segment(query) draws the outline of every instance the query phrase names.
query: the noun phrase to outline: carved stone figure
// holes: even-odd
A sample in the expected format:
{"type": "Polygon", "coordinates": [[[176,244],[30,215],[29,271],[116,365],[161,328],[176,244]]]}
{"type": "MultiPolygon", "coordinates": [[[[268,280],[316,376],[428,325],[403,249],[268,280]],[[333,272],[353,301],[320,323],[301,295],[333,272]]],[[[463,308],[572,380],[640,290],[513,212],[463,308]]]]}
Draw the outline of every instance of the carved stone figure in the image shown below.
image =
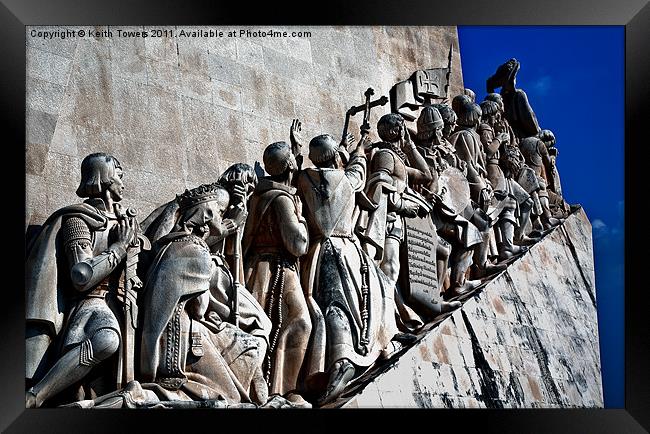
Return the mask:
{"type": "Polygon", "coordinates": [[[561,218],[566,218],[570,210],[569,206],[563,199],[561,183],[559,173],[557,168],[556,161],[559,151],[555,145],[556,141],[555,136],[551,130],[545,129],[541,131],[539,136],[546,146],[549,156],[548,165],[545,169],[545,173],[548,186],[548,190],[550,206],[554,217],[561,218]]]}
{"type": "MultiPolygon", "coordinates": [[[[417,137],[418,149],[429,166],[433,179],[427,188],[425,195],[433,198],[433,195],[439,196],[435,201],[431,217],[440,236],[437,249],[439,284],[441,289],[447,273],[447,263],[442,258],[449,258],[448,264],[451,270],[449,277],[451,292],[465,292],[474,288],[479,282],[466,280],[467,269],[472,265],[472,256],[475,246],[482,242],[481,232],[462,215],[466,207],[470,207],[469,186],[466,178],[467,164],[456,155],[455,148],[443,137],[444,127],[443,118],[436,107],[425,107],[421,112],[417,122],[417,137]],[[453,177],[467,189],[454,188],[455,182],[445,182],[449,177],[453,177]],[[446,174],[441,185],[440,178],[444,172],[446,174]],[[456,173],[452,174],[451,168],[455,169],[456,173]],[[458,203],[466,203],[458,207],[458,203]]],[[[448,118],[455,120],[455,113],[452,118],[448,113],[448,118]]]]}
{"type": "Polygon", "coordinates": [[[534,170],[538,182],[540,186],[538,194],[541,206],[541,214],[539,217],[543,226],[543,229],[547,230],[559,224],[560,220],[552,217],[550,209],[549,194],[547,189],[547,185],[545,167],[550,167],[551,162],[547,147],[538,136],[524,138],[520,141],[519,148],[524,158],[527,165],[534,170]]]}
{"type": "Polygon", "coordinates": [[[518,224],[514,224],[507,219],[501,219],[499,226],[501,242],[499,244],[499,258],[504,259],[523,252],[521,248],[514,245],[514,239],[521,240],[525,237],[524,231],[529,221],[533,203],[528,193],[511,177],[506,177],[500,166],[500,157],[504,147],[509,145],[509,136],[507,132],[502,132],[495,136],[494,129],[500,122],[500,112],[497,103],[492,101],[483,101],[480,106],[482,111],[482,122],[479,126],[478,130],[486,155],[486,162],[487,176],[496,192],[515,200],[517,207],[514,214],[518,216],[518,224]]]}
{"type": "MultiPolygon", "coordinates": [[[[388,278],[391,286],[397,283],[400,272],[400,247],[405,238],[405,218],[412,218],[425,215],[427,211],[408,185],[429,184],[433,179],[426,163],[417,150],[409,135],[401,115],[390,113],[381,117],[377,126],[379,136],[382,141],[373,145],[370,167],[370,175],[366,187],[367,194],[378,208],[365,225],[365,235],[366,247],[371,255],[380,261],[380,268],[388,278]]],[[[396,303],[403,329],[412,330],[422,325],[422,320],[404,298],[404,294],[396,287],[396,303]]]]}
{"type": "Polygon", "coordinates": [[[505,63],[499,66],[494,74],[487,79],[487,93],[494,93],[495,89],[501,87],[500,93],[503,99],[506,118],[518,138],[522,138],[535,136],[539,133],[540,129],[537,119],[524,90],[516,88],[516,75],[520,67],[520,62],[513,57],[505,63]]]}
{"type": "Polygon", "coordinates": [[[492,101],[497,104],[498,110],[500,115],[493,126],[495,134],[506,133],[508,134],[508,144],[511,146],[518,146],[518,139],[508,121],[505,116],[505,108],[502,95],[498,93],[490,93],[485,96],[485,101],[492,101]]]}
{"type": "Polygon", "coordinates": [[[39,407],[66,390],[76,399],[113,390],[133,368],[123,366],[131,357],[123,352],[118,353],[122,339],[121,323],[130,323],[131,318],[123,317],[123,312],[134,313],[124,308],[130,302],[125,295],[127,285],[138,287],[141,283],[134,274],[125,274],[128,263],[132,269],[137,263],[138,227],[135,217],[124,214],[120,205],[124,191],[122,166],[115,157],[102,153],[95,153],[84,158],[81,167],[81,181],[76,195],[87,199],[81,204],[65,207],[57,211],[45,222],[41,231],[29,247],[26,261],[27,379],[33,386],[26,392],[26,407],[39,407]]]}
{"type": "MultiPolygon", "coordinates": [[[[243,266],[241,256],[241,238],[247,215],[247,201],[257,181],[254,169],[248,165],[237,163],[226,169],[217,182],[229,192],[230,202],[222,218],[212,224],[212,229],[205,241],[210,248],[215,266],[210,281],[211,311],[219,315],[221,320],[233,323],[247,333],[259,338],[262,352],[268,347],[271,328],[271,323],[264,310],[244,285],[243,266]]],[[[153,211],[142,224],[145,233],[153,243],[169,234],[181,217],[177,200],[173,200],[153,211]]]]}
{"type": "Polygon", "coordinates": [[[395,322],[394,290],[381,271],[363,249],[354,231],[358,210],[355,204],[356,194],[363,192],[366,178],[366,166],[365,145],[370,141],[364,136],[344,167],[339,153],[345,151],[329,134],[313,137],[309,145],[309,158],[317,167],[305,169],[298,177],[297,188],[303,203],[305,216],[308,223],[311,243],[308,253],[303,262],[302,275],[304,288],[313,295],[324,316],[325,326],[324,345],[311,347],[311,356],[324,360],[323,372],[328,375],[324,392],[316,399],[320,405],[333,401],[352,378],[370,366],[389,345],[391,340],[398,332],[395,322]]]}
{"type": "Polygon", "coordinates": [[[452,100],[452,105],[458,116],[458,127],[449,140],[454,146],[459,157],[464,160],[467,166],[467,179],[470,184],[470,196],[473,203],[472,211],[468,207],[465,212],[465,217],[473,223],[481,232],[483,241],[474,253],[473,261],[480,277],[506,268],[502,265],[493,265],[488,260],[490,229],[501,217],[515,224],[514,211],[515,205],[514,200],[499,195],[495,197],[493,187],[487,178],[486,157],[480,137],[476,131],[482,114],[480,107],[464,95],[459,95],[452,100]]]}
{"type": "Polygon", "coordinates": [[[529,245],[539,240],[539,236],[533,236],[536,234],[541,235],[543,227],[538,217],[544,212],[539,198],[540,190],[544,196],[544,186],[540,184],[534,170],[527,165],[524,158],[519,149],[519,141],[505,116],[503,100],[501,95],[497,93],[491,93],[486,96],[486,101],[493,101],[497,103],[498,109],[500,116],[493,126],[495,133],[507,133],[509,139],[505,146],[513,148],[510,158],[515,158],[516,154],[521,161],[516,166],[519,170],[513,173],[513,177],[530,196],[533,202],[531,213],[529,218],[530,222],[535,223],[535,228],[532,232],[533,227],[527,223],[522,227],[520,218],[520,226],[515,233],[515,242],[526,245],[529,245]]]}
{"type": "Polygon", "coordinates": [[[222,320],[213,308],[214,302],[210,289],[215,275],[215,262],[204,239],[220,230],[222,216],[229,202],[228,192],[216,183],[189,190],[177,197],[179,217],[170,233],[154,243],[155,257],[149,270],[142,301],[142,333],[140,361],[140,380],[145,388],[153,390],[160,399],[166,401],[198,401],[225,398],[228,403],[248,402],[263,404],[267,401],[268,391],[262,372],[264,348],[259,339],[222,320]]]}
{"type": "Polygon", "coordinates": [[[265,367],[265,373],[271,392],[281,394],[298,403],[305,403],[297,391],[300,387],[300,375],[312,330],[311,310],[316,318],[320,315],[314,301],[307,300],[300,283],[298,258],[307,253],[309,239],[307,225],[302,215],[302,204],[292,183],[298,165],[289,145],[284,142],[275,142],[265,149],[263,159],[265,169],[269,176],[260,179],[251,198],[248,220],[244,233],[243,246],[246,285],[258,302],[262,305],[273,324],[265,367]]]}
{"type": "MultiPolygon", "coordinates": [[[[442,130],[442,136],[444,140],[448,142],[449,138],[456,128],[457,116],[453,109],[449,105],[445,104],[437,104],[433,105],[439,112],[442,118],[444,124],[442,130]]],[[[450,144],[449,143],[449,147],[453,149],[450,144]]]]}

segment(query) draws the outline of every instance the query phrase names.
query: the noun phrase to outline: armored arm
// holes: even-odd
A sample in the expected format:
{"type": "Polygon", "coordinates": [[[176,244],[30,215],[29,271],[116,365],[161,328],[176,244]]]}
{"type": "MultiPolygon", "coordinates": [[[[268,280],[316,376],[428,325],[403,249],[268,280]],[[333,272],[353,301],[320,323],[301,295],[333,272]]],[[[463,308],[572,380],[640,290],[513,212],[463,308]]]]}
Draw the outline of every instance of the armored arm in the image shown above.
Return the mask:
{"type": "Polygon", "coordinates": [[[126,256],[127,241],[119,240],[112,244],[107,250],[96,256],[93,255],[91,234],[89,228],[81,218],[72,217],[65,220],[62,226],[63,245],[70,269],[70,276],[74,287],[79,291],[86,291],[92,288],[113,272],[126,256]]]}
{"type": "Polygon", "coordinates": [[[285,247],[293,256],[300,257],[307,253],[308,245],[308,230],[306,221],[301,214],[301,210],[302,205],[298,196],[294,196],[294,200],[284,195],[280,195],[274,201],[273,206],[276,218],[279,223],[279,230],[285,247]]]}

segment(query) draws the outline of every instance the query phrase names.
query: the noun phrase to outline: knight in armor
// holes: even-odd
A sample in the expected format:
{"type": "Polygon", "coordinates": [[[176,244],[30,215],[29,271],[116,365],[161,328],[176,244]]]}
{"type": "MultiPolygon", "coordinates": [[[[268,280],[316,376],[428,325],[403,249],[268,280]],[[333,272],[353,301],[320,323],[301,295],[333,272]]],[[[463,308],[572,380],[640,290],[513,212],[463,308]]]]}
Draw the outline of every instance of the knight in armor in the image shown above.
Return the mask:
{"type": "MultiPolygon", "coordinates": [[[[464,209],[456,209],[451,202],[440,199],[434,201],[434,208],[430,215],[439,235],[437,252],[439,287],[443,288],[448,266],[450,270],[448,291],[457,295],[467,292],[477,286],[481,282],[466,280],[467,271],[471,265],[474,250],[482,241],[481,232],[462,215],[464,209]]],[[[444,137],[444,119],[439,110],[432,105],[423,108],[417,121],[417,130],[416,141],[419,151],[429,166],[433,179],[426,189],[425,196],[431,197],[440,193],[442,197],[466,193],[467,198],[456,198],[456,202],[463,201],[470,207],[469,191],[446,191],[447,186],[439,186],[439,179],[443,173],[452,173],[466,185],[467,164],[457,156],[455,149],[444,137]]],[[[456,116],[449,106],[443,106],[448,108],[447,117],[455,123],[456,116]]]]}
{"type": "Polygon", "coordinates": [[[426,215],[425,211],[410,186],[427,185],[433,180],[428,165],[418,151],[410,136],[403,119],[399,114],[389,113],[380,118],[377,125],[377,132],[382,141],[374,144],[371,153],[369,176],[366,185],[366,192],[371,201],[377,205],[378,209],[367,222],[363,222],[365,247],[371,256],[378,260],[380,268],[388,278],[391,287],[395,287],[395,300],[398,311],[399,326],[406,331],[412,331],[422,326],[424,322],[418,313],[409,304],[397,283],[400,273],[400,249],[405,239],[405,219],[426,215]]]}
{"type": "Polygon", "coordinates": [[[265,376],[269,385],[270,392],[280,394],[297,403],[304,404],[304,398],[298,393],[301,386],[301,369],[307,364],[306,353],[312,331],[312,316],[317,320],[322,317],[313,298],[303,292],[299,272],[299,258],[307,253],[309,242],[307,223],[302,215],[302,204],[292,183],[298,167],[290,145],[284,142],[276,142],[266,148],[263,155],[264,167],[269,176],[260,178],[250,200],[250,211],[243,238],[243,251],[246,286],[264,309],[272,323],[269,347],[265,364],[265,376]]]}
{"type": "Polygon", "coordinates": [[[522,252],[521,248],[513,243],[516,241],[537,241],[526,236],[524,229],[528,226],[533,205],[533,201],[528,193],[511,177],[506,177],[500,166],[500,158],[504,148],[509,145],[509,136],[507,132],[495,133],[495,129],[500,123],[501,114],[497,102],[485,100],[481,103],[482,121],[478,128],[479,133],[486,155],[487,176],[495,191],[499,191],[516,201],[516,213],[519,223],[515,225],[505,218],[499,226],[501,242],[499,244],[499,258],[504,259],[522,252]]]}
{"type": "Polygon", "coordinates": [[[325,390],[316,400],[320,405],[333,401],[343,390],[350,380],[366,369],[391,346],[391,340],[398,332],[395,321],[394,288],[373,260],[363,249],[354,231],[359,212],[355,202],[357,194],[362,194],[366,179],[366,162],[365,147],[369,140],[365,134],[351,155],[328,134],[315,136],[309,143],[309,158],[317,167],[303,170],[297,180],[298,193],[301,197],[309,229],[310,247],[302,266],[303,287],[312,293],[325,319],[325,339],[314,339],[323,345],[312,345],[310,355],[325,362],[320,370],[327,374],[325,390]],[[341,152],[348,162],[344,167],[341,152]]]}
{"type": "Polygon", "coordinates": [[[38,235],[29,247],[26,262],[26,301],[27,337],[26,342],[27,382],[33,386],[26,392],[26,408],[37,407],[61,397],[56,395],[70,393],[63,400],[75,400],[113,390],[120,380],[116,365],[121,340],[120,315],[123,309],[125,281],[124,276],[127,254],[138,233],[137,221],[120,212],[124,189],[122,167],[115,157],[102,153],[95,153],[84,158],[81,167],[81,182],[76,192],[79,197],[87,198],[83,203],[62,208],[47,219],[38,235]]]}

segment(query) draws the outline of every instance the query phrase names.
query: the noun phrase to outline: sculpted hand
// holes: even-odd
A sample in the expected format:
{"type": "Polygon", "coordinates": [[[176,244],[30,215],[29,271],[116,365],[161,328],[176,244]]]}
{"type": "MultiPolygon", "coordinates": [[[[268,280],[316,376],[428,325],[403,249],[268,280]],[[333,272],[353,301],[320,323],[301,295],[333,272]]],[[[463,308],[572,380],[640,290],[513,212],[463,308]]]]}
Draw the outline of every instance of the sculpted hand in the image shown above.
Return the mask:
{"type": "Polygon", "coordinates": [[[295,210],[297,216],[299,220],[302,216],[302,202],[299,196],[298,195],[294,195],[293,198],[294,198],[295,210]]]}
{"type": "Polygon", "coordinates": [[[353,134],[349,133],[347,133],[345,137],[343,137],[339,146],[345,148],[346,150],[350,148],[354,142],[354,138],[353,134]]]}
{"type": "Polygon", "coordinates": [[[120,219],[118,224],[113,228],[116,238],[116,242],[122,244],[126,248],[133,239],[135,237],[137,224],[132,217],[128,217],[123,219],[120,219]]]}
{"type": "Polygon", "coordinates": [[[235,182],[232,187],[231,192],[234,204],[243,204],[245,209],[247,194],[247,190],[242,182],[235,182]]]}
{"type": "Polygon", "coordinates": [[[357,147],[357,151],[360,151],[365,152],[366,149],[371,146],[372,142],[368,134],[364,135],[362,135],[362,136],[358,143],[357,147]]]}
{"type": "Polygon", "coordinates": [[[290,130],[290,139],[292,147],[292,153],[295,155],[299,154],[302,147],[302,138],[301,133],[302,125],[300,119],[293,119],[290,130]]]}
{"type": "Polygon", "coordinates": [[[509,143],[509,136],[507,133],[503,132],[502,132],[498,134],[497,138],[500,142],[501,143],[509,143]]]}
{"type": "Polygon", "coordinates": [[[419,208],[419,204],[412,202],[406,202],[406,203],[403,209],[402,214],[406,217],[413,218],[417,216],[418,214],[419,208]]]}

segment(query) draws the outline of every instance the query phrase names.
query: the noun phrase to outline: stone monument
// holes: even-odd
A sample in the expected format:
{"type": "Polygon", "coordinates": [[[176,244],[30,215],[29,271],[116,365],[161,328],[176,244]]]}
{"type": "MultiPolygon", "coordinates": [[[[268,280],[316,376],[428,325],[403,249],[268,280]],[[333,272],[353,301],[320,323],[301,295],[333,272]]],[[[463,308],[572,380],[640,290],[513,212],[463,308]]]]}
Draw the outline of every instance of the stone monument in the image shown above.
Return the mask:
{"type": "Polygon", "coordinates": [[[540,127],[524,91],[514,86],[519,62],[511,58],[487,82],[490,95],[479,104],[473,91],[463,86],[456,30],[452,27],[287,27],[270,33],[182,27],[130,29],[96,28],[85,37],[43,40],[28,37],[27,63],[26,380],[26,407],[143,408],[482,407],[602,407],[590,223],[580,206],[569,206],[562,195],[555,134],[540,127]]]}

